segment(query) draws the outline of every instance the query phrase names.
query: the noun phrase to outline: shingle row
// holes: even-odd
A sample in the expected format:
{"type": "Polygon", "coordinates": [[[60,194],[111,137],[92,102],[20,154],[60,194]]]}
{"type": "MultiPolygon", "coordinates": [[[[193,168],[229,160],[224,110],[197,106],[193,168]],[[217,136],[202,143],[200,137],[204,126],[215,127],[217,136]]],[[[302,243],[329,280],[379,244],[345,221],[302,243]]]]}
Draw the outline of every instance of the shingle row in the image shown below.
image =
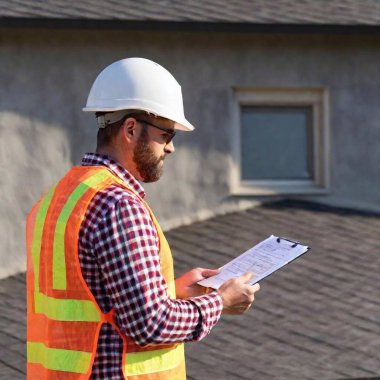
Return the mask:
{"type": "Polygon", "coordinates": [[[32,18],[65,19],[106,20],[183,22],[223,22],[257,24],[302,24],[355,25],[380,25],[380,1],[376,0],[239,0],[140,0],[110,0],[106,1],[86,0],[79,1],[51,0],[40,1],[26,0],[0,0],[0,18],[32,18]]]}

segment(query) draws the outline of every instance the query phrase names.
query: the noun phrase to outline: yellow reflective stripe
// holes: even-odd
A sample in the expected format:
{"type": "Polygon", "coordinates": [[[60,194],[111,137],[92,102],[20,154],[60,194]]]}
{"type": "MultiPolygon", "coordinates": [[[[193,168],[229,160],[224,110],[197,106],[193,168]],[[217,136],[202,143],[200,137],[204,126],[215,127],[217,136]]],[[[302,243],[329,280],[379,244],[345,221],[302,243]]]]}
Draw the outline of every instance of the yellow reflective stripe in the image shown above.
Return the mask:
{"type": "Polygon", "coordinates": [[[97,322],[101,320],[100,314],[96,306],[92,301],[71,299],[59,299],[47,296],[38,292],[34,292],[35,306],[35,312],[37,313],[46,315],[50,319],[60,321],[74,321],[97,322]]]}
{"type": "Polygon", "coordinates": [[[168,292],[170,297],[172,298],[176,298],[176,294],[175,281],[171,281],[167,283],[168,287],[168,292]]]}
{"type": "Polygon", "coordinates": [[[184,359],[184,348],[183,344],[179,344],[177,347],[173,348],[131,353],[126,353],[125,370],[126,375],[135,376],[159,372],[176,368],[178,367],[184,359]]]}
{"type": "Polygon", "coordinates": [[[49,207],[56,187],[51,188],[41,201],[35,222],[31,252],[32,256],[34,273],[35,289],[38,293],[39,289],[39,280],[40,260],[41,246],[43,230],[47,213],[49,207]]]}
{"type": "Polygon", "coordinates": [[[48,369],[53,370],[71,372],[84,374],[89,371],[91,363],[92,354],[87,352],[62,349],[50,348],[42,343],[36,342],[27,342],[27,361],[30,363],[37,363],[48,369]]]}
{"type": "Polygon", "coordinates": [[[67,222],[74,208],[79,200],[85,193],[90,188],[97,185],[109,177],[109,173],[106,171],[102,171],[91,176],[82,182],[76,187],[68,198],[58,217],[54,235],[53,252],[53,289],[65,290],[67,286],[66,281],[65,243],[65,233],[67,222]]]}

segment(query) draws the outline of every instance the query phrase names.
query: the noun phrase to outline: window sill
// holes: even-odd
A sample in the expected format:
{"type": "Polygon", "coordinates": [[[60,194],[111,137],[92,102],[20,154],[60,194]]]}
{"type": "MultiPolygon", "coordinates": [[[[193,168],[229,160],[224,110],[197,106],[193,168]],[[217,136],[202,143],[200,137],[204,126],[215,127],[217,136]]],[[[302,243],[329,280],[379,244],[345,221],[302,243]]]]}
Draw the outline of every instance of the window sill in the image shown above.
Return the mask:
{"type": "Polygon", "coordinates": [[[240,195],[244,196],[249,195],[260,196],[281,195],[292,194],[296,195],[328,194],[330,188],[318,185],[315,182],[307,180],[306,181],[302,180],[293,181],[287,180],[263,180],[259,181],[243,181],[231,189],[231,195],[240,195]]]}

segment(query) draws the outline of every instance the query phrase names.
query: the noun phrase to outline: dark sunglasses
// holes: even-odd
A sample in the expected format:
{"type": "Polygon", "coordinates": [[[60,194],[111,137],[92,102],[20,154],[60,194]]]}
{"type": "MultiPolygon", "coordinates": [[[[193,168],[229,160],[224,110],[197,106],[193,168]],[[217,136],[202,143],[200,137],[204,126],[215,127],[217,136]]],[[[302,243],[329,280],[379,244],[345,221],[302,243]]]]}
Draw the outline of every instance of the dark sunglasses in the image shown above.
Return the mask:
{"type": "Polygon", "coordinates": [[[155,125],[147,121],[135,118],[136,120],[137,121],[141,123],[155,128],[165,132],[167,133],[167,137],[165,139],[166,144],[169,144],[172,140],[176,134],[176,131],[173,129],[166,128],[155,125]]]}

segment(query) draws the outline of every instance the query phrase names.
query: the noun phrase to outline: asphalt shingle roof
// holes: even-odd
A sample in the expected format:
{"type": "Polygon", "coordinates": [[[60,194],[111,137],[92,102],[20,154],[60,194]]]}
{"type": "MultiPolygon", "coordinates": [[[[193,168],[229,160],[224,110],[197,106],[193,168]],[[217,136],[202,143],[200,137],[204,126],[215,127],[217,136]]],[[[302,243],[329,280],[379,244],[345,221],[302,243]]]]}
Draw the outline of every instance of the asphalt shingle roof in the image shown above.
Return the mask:
{"type": "MultiPolygon", "coordinates": [[[[271,234],[286,236],[300,241],[312,247],[310,252],[263,281],[252,309],[243,316],[224,316],[208,337],[203,342],[186,344],[188,380],[252,380],[360,379],[380,379],[380,283],[379,278],[380,256],[380,215],[329,207],[307,202],[285,201],[264,205],[240,212],[228,214],[172,230],[166,234],[172,248],[177,276],[195,266],[218,267],[271,234]]],[[[25,278],[22,274],[0,281],[0,305],[2,315],[0,319],[0,379],[23,379],[25,371],[25,278]]]]}
{"type": "Polygon", "coordinates": [[[34,18],[100,20],[158,21],[171,22],[213,22],[271,24],[312,24],[321,25],[325,24],[342,25],[380,25],[380,2],[376,0],[255,0],[251,1],[241,0],[143,0],[139,1],[131,0],[111,0],[105,1],[85,0],[79,1],[67,0],[0,0],[0,18],[34,18]]]}

